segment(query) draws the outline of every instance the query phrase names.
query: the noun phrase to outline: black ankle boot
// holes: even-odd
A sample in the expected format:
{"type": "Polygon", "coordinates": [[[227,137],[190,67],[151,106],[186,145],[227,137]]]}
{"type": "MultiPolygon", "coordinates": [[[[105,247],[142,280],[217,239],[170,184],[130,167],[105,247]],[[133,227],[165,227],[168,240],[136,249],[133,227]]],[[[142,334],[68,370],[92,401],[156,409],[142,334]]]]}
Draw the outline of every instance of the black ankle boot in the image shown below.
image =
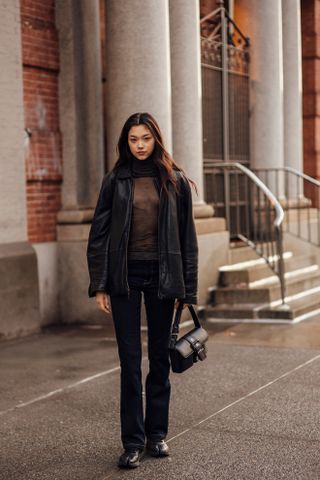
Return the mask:
{"type": "Polygon", "coordinates": [[[160,457],[169,456],[169,448],[167,444],[166,444],[164,440],[158,441],[153,441],[148,439],[146,445],[146,450],[148,454],[154,457],[160,457]]]}
{"type": "Polygon", "coordinates": [[[141,458],[142,458],[143,454],[143,450],[139,449],[135,449],[133,450],[125,450],[121,455],[119,458],[118,465],[121,468],[135,468],[139,466],[141,458]]]}

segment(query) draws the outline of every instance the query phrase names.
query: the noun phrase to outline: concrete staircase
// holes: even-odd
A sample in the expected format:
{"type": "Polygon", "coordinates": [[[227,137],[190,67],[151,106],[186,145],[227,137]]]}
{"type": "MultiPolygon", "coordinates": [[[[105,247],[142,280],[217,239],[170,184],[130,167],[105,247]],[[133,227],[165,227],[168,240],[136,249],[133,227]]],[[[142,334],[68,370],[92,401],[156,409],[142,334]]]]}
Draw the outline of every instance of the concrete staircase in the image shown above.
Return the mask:
{"type": "Polygon", "coordinates": [[[212,322],[239,322],[244,321],[261,323],[274,322],[296,323],[309,317],[320,313],[320,269],[315,256],[310,254],[295,254],[289,250],[285,250],[286,306],[282,305],[279,279],[260,257],[249,246],[240,246],[230,249],[230,264],[220,267],[218,286],[209,288],[208,296],[209,300],[202,314],[203,318],[212,322]]]}

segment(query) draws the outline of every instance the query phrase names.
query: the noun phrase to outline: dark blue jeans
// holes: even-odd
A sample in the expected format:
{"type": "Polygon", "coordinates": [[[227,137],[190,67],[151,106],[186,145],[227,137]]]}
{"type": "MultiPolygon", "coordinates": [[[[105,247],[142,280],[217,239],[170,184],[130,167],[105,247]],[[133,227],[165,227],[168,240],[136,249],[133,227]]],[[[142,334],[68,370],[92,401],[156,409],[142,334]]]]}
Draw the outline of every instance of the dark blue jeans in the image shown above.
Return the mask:
{"type": "Polygon", "coordinates": [[[157,295],[159,278],[158,273],[159,264],[158,260],[130,260],[128,264],[128,281],[130,289],[130,298],[126,295],[110,295],[110,300],[118,347],[121,370],[120,413],[121,425],[121,439],[125,449],[143,448],[145,444],[145,437],[154,440],[160,440],[166,437],[168,429],[169,403],[171,386],[169,378],[170,366],[168,347],[173,316],[175,299],[158,299],[157,295]],[[141,362],[141,321],[140,317],[142,292],[144,293],[144,299],[148,329],[148,347],[149,371],[146,378],[145,395],[146,410],[144,420],[143,409],[141,362]]]}

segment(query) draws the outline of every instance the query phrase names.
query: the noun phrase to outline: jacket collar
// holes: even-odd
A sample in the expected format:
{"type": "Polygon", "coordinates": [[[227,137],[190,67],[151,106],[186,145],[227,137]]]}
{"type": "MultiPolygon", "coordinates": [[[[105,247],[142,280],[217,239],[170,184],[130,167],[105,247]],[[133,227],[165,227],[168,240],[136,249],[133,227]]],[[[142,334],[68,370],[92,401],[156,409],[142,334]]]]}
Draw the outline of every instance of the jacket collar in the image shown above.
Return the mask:
{"type": "MultiPolygon", "coordinates": [[[[117,178],[123,179],[128,178],[132,178],[132,175],[130,167],[126,165],[121,165],[118,169],[117,174],[117,178]]],[[[157,187],[159,193],[160,191],[161,186],[159,178],[156,176],[155,178],[154,176],[154,181],[157,187]]]]}
{"type": "Polygon", "coordinates": [[[122,165],[118,168],[117,177],[122,179],[123,178],[130,178],[132,176],[130,167],[127,165],[122,165]]]}
{"type": "MultiPolygon", "coordinates": [[[[117,170],[117,177],[122,179],[126,178],[130,178],[132,177],[132,173],[129,165],[121,165],[117,170]]],[[[157,176],[155,177],[158,182],[159,182],[159,180],[157,176]]]]}

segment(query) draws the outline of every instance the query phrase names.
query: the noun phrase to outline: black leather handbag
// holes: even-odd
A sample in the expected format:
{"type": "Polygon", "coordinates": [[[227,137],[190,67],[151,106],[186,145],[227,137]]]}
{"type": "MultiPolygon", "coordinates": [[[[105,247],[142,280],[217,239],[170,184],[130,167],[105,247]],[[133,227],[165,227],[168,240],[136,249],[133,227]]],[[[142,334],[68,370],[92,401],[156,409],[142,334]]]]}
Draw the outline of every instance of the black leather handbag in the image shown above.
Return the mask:
{"type": "Polygon", "coordinates": [[[207,355],[207,349],[205,343],[208,338],[208,333],[201,325],[194,308],[192,305],[188,305],[195,327],[190,331],[177,340],[179,332],[179,325],[181,317],[181,313],[183,308],[183,302],[180,302],[177,308],[173,324],[172,323],[171,334],[169,345],[169,352],[172,371],[176,373],[181,373],[191,367],[198,360],[203,361],[207,355]]]}

